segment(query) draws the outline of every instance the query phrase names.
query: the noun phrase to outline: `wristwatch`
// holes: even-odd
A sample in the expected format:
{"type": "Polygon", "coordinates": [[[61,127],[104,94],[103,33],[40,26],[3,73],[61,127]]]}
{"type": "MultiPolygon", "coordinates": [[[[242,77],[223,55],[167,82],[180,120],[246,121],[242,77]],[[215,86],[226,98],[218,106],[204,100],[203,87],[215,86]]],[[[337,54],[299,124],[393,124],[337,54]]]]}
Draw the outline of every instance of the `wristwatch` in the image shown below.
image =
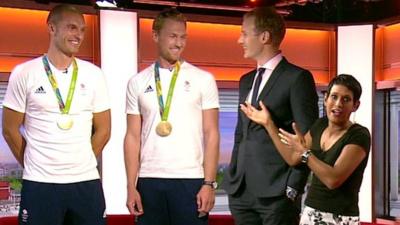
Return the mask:
{"type": "Polygon", "coordinates": [[[298,194],[297,190],[289,186],[287,186],[286,190],[286,194],[287,198],[288,198],[293,201],[295,201],[297,196],[298,196],[298,194]]]}
{"type": "Polygon", "coordinates": [[[215,190],[216,188],[217,190],[218,184],[216,181],[208,181],[204,180],[203,183],[203,185],[207,185],[211,187],[211,188],[215,190]]]}
{"type": "Polygon", "coordinates": [[[305,164],[307,164],[308,160],[308,159],[312,153],[311,154],[311,150],[309,150],[305,151],[303,154],[302,152],[301,158],[301,162],[305,164]]]}

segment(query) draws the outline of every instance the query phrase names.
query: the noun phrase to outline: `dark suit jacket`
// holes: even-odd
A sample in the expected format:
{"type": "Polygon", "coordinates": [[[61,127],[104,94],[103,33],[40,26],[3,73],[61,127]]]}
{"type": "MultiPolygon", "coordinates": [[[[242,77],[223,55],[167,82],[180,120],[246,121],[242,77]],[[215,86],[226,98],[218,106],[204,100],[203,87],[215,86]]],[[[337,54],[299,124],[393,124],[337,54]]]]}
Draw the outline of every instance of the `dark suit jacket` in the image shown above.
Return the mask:
{"type": "MultiPolygon", "coordinates": [[[[258,197],[272,197],[284,195],[287,185],[297,190],[302,193],[310,170],[304,165],[300,165],[296,167],[289,167],[276,149],[269,135],[263,127],[250,121],[241,111],[239,107],[238,112],[238,119],[236,128],[234,145],[230,165],[225,174],[222,186],[229,194],[235,194],[238,190],[243,181],[245,181],[246,187],[252,194],[258,197]]],[[[274,70],[268,80],[261,92],[259,97],[270,111],[272,118],[277,127],[293,132],[291,124],[295,121],[302,132],[306,133],[314,122],[318,117],[318,97],[316,92],[315,83],[310,72],[291,64],[284,57],[274,70]]],[[[256,74],[256,69],[241,77],[239,85],[239,102],[242,103],[246,100],[256,74]]]]}

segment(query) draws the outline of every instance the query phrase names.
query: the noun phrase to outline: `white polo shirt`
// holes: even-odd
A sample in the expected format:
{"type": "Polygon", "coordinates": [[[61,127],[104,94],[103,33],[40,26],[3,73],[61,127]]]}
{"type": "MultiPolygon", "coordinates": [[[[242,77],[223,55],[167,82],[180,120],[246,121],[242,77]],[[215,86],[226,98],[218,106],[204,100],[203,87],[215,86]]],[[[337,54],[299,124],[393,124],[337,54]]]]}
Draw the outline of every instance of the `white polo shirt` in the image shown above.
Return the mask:
{"type": "MultiPolygon", "coordinates": [[[[161,120],[155,85],[154,70],[154,63],[144,70],[130,79],[127,89],[127,97],[126,114],[142,115],[141,145],[139,177],[164,178],[204,178],[203,161],[203,152],[204,148],[203,137],[202,114],[203,110],[219,108],[218,91],[214,77],[209,73],[198,68],[186,62],[183,62],[176,82],[170,110],[168,120],[172,125],[172,131],[170,135],[165,137],[161,137],[157,135],[155,130],[157,125],[161,120]]],[[[165,105],[172,74],[173,72],[166,69],[160,68],[160,77],[164,102],[165,105]]]]}
{"type": "MultiPolygon", "coordinates": [[[[60,115],[60,111],[57,99],[44,69],[41,56],[17,66],[11,74],[3,105],[8,108],[25,114],[23,134],[27,142],[24,157],[24,170],[23,179],[39,182],[54,183],[70,183],[98,179],[97,162],[91,146],[91,138],[93,113],[101,112],[109,109],[109,99],[104,76],[99,67],[85,61],[76,59],[78,67],[78,75],[74,94],[69,114],[73,119],[73,127],[69,130],[61,130],[57,125],[57,120],[60,115]]],[[[51,69],[56,78],[64,103],[68,92],[73,70],[72,63],[66,74],[58,70],[50,64],[51,69]]]]}

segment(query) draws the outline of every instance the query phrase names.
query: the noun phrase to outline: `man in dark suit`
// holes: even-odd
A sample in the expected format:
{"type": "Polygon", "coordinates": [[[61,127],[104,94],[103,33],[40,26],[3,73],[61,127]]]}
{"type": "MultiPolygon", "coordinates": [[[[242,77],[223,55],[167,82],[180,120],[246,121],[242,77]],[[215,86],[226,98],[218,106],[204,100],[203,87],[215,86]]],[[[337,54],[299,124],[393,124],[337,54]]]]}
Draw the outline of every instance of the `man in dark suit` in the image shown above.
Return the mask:
{"type": "MultiPolygon", "coordinates": [[[[239,110],[235,135],[235,139],[230,166],[226,172],[223,183],[223,187],[229,195],[229,201],[230,209],[237,225],[292,225],[296,223],[299,213],[298,197],[303,191],[309,172],[307,168],[293,168],[287,165],[276,149],[266,130],[261,126],[252,122],[239,110]]],[[[240,80],[239,89],[239,104],[247,101],[259,108],[259,101],[263,102],[268,108],[276,125],[281,128],[292,131],[291,123],[295,121],[303,133],[308,131],[313,122],[318,118],[318,99],[313,78],[310,72],[290,63],[283,57],[279,48],[285,34],[285,26],[282,18],[272,7],[257,8],[243,16],[242,32],[238,42],[243,46],[245,58],[250,58],[257,61],[258,69],[245,74],[240,80]]]]}

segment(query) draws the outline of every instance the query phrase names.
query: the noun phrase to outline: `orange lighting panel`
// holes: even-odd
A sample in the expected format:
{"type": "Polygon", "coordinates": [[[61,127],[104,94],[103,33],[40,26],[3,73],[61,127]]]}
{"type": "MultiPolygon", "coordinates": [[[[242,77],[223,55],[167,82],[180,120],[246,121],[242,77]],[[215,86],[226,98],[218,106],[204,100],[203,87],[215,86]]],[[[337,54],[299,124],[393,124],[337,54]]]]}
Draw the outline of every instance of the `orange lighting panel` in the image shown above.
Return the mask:
{"type": "Polygon", "coordinates": [[[382,44],[378,46],[382,48],[382,62],[378,62],[383,70],[383,80],[391,80],[400,79],[400,41],[399,43],[400,37],[400,23],[394,24],[389,26],[383,27],[383,33],[382,44]]]}
{"type": "MultiPolygon", "coordinates": [[[[49,12],[48,11],[0,7],[0,17],[1,31],[3,35],[0,35],[0,72],[10,72],[17,64],[37,57],[47,52],[49,42],[49,38],[46,21],[49,12]]],[[[85,39],[82,44],[78,56],[85,59],[91,59],[95,53],[94,47],[95,33],[95,25],[97,22],[97,15],[84,15],[87,28],[85,39]]]]}

